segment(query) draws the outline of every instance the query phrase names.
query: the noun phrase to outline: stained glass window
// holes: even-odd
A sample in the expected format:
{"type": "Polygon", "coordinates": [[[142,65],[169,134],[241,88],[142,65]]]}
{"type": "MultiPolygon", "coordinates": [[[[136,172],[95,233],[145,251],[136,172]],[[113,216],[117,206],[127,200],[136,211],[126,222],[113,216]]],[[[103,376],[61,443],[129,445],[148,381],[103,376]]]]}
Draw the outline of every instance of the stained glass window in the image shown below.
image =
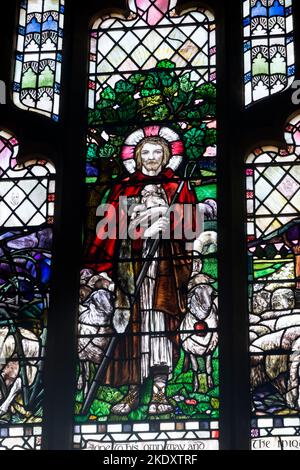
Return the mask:
{"type": "Polygon", "coordinates": [[[299,435],[299,409],[300,399],[299,388],[300,282],[300,221],[299,217],[300,195],[300,114],[287,124],[285,135],[287,145],[281,148],[268,146],[256,148],[247,159],[246,171],[247,191],[249,278],[249,318],[251,377],[253,415],[252,426],[253,449],[266,449],[288,450],[294,437],[299,435]]]}
{"type": "Polygon", "coordinates": [[[47,313],[49,302],[49,282],[51,270],[51,255],[55,192],[55,171],[51,164],[43,160],[17,163],[19,147],[16,137],[0,129],[0,305],[0,449],[39,449],[41,445],[43,384],[42,379],[44,354],[47,330],[47,313]]]}
{"type": "Polygon", "coordinates": [[[64,14],[64,0],[21,0],[20,7],[19,25],[17,37],[16,55],[13,88],[13,101],[20,108],[37,112],[48,116],[57,121],[59,118],[61,86],[61,76],[64,14]]]}
{"type": "Polygon", "coordinates": [[[293,83],[295,76],[295,64],[293,30],[292,0],[243,0],[244,28],[244,71],[245,93],[245,104],[248,105],[263,98],[277,93],[286,89],[293,83]]]}
{"type": "Polygon", "coordinates": [[[84,258],[81,277],[78,350],[79,348],[74,447],[82,449],[177,449],[217,449],[219,433],[218,418],[219,399],[217,313],[216,140],[216,52],[214,15],[206,9],[193,7],[176,11],[176,0],[128,0],[129,14],[115,13],[106,14],[94,23],[90,33],[89,92],[89,124],[87,148],[87,212],[85,224],[84,258]],[[193,234],[175,237],[176,227],[193,228],[198,227],[193,234]],[[135,239],[131,234],[143,234],[135,239]],[[164,238],[169,229],[171,236],[164,238]],[[169,209],[175,205],[172,215],[169,209]]]}

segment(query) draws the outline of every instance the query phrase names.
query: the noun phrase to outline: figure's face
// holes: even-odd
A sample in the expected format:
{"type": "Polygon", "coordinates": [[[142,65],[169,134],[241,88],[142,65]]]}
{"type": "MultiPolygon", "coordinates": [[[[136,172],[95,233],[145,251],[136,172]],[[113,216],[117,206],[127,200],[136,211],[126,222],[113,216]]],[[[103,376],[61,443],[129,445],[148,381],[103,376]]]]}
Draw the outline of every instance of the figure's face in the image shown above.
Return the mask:
{"type": "Polygon", "coordinates": [[[160,168],[162,164],[164,155],[164,151],[161,145],[159,144],[145,143],[142,148],[141,153],[142,166],[148,171],[158,171],[160,168]]]}

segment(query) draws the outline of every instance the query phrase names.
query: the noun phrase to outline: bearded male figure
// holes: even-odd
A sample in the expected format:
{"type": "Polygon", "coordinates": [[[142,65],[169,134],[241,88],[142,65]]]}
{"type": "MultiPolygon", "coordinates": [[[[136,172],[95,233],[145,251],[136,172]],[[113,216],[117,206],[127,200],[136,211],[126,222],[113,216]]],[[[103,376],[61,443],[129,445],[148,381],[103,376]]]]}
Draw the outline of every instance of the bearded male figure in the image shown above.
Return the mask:
{"type": "Polygon", "coordinates": [[[122,153],[123,163],[131,175],[114,186],[108,201],[112,208],[112,216],[117,213],[117,234],[127,225],[129,235],[135,233],[140,235],[117,240],[117,237],[105,238],[99,232],[89,253],[89,258],[86,267],[111,281],[110,290],[114,289],[115,297],[114,314],[112,323],[118,336],[118,341],[107,369],[103,384],[117,387],[129,385],[128,395],[111,408],[111,412],[117,415],[126,415],[139,406],[141,385],[150,376],[153,381],[152,395],[149,407],[149,415],[156,415],[173,412],[173,409],[166,396],[166,385],[179,356],[180,349],[178,328],[186,311],[186,300],[187,288],[193,266],[192,258],[187,251],[185,238],[175,240],[174,233],[180,223],[185,230],[195,228],[195,212],[197,205],[196,195],[190,187],[189,182],[185,182],[177,199],[178,213],[173,217],[169,217],[169,208],[181,181],[174,173],[182,162],[183,146],[177,134],[169,128],[151,126],[133,133],[126,141],[122,153]],[[159,245],[136,296],[136,281],[145,261],[154,238],[160,237],[159,245]],[[190,220],[184,220],[183,204],[191,204],[193,208],[190,220]],[[127,197],[129,211],[119,211],[120,197],[127,197]],[[170,235],[169,239],[161,235],[167,231],[170,235]]]}

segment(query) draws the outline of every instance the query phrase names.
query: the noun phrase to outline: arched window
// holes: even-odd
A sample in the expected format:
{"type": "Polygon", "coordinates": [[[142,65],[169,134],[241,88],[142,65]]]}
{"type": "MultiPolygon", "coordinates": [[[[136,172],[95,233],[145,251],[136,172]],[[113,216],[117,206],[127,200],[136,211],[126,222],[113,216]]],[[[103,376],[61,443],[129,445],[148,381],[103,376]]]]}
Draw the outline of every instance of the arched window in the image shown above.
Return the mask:
{"type": "Polygon", "coordinates": [[[286,0],[230,0],[208,0],[186,5],[184,0],[114,0],[86,0],[79,10],[77,2],[49,0],[9,0],[3,13],[0,34],[0,91],[6,87],[7,96],[0,96],[0,258],[0,334],[11,331],[0,366],[0,448],[84,449],[157,447],[202,449],[295,448],[299,445],[298,367],[296,345],[287,342],[297,334],[298,308],[298,156],[299,111],[289,85],[299,77],[300,17],[299,3],[286,0]],[[201,235],[183,248],[174,238],[153,245],[149,236],[127,243],[118,235],[113,243],[104,243],[98,235],[108,230],[102,222],[120,202],[120,196],[127,196],[127,205],[116,214],[117,228],[126,220],[133,234],[139,223],[144,234],[147,216],[158,208],[165,217],[178,189],[180,196],[170,222],[182,222],[184,204],[191,204],[190,227],[194,229],[195,213],[200,212],[201,235]],[[23,344],[34,346],[34,358],[22,357],[23,344]],[[162,178],[151,165],[157,160],[166,168],[162,178]],[[283,344],[267,345],[282,330],[283,344]],[[11,358],[7,345],[16,345],[11,358]],[[195,339],[197,350],[188,350],[195,339]],[[144,170],[148,157],[152,168],[144,170]]]}
{"type": "Polygon", "coordinates": [[[0,307],[1,311],[0,328],[1,388],[1,432],[0,445],[2,449],[39,449],[41,445],[43,406],[43,373],[47,335],[47,320],[49,304],[49,286],[50,282],[55,191],[55,171],[53,165],[43,160],[35,160],[17,163],[19,145],[16,138],[8,132],[0,129],[0,222],[1,226],[0,247],[0,307]]]}
{"type": "Polygon", "coordinates": [[[87,219],[79,321],[79,381],[76,402],[78,424],[75,428],[75,447],[103,449],[102,439],[113,448],[126,448],[134,439],[135,449],[173,449],[179,438],[186,450],[190,445],[218,449],[218,392],[217,306],[216,139],[216,69],[215,22],[212,12],[201,8],[182,8],[176,11],[176,2],[160,2],[130,1],[128,15],[118,12],[104,15],[93,24],[90,37],[89,124],[87,167],[88,214],[87,219]],[[155,245],[155,232],[162,216],[167,224],[169,209],[177,219],[171,229],[181,229],[181,234],[164,233],[165,239],[155,245]],[[95,215],[103,215],[108,210],[108,219],[95,219],[95,215]],[[104,222],[112,234],[101,233],[104,222]],[[198,215],[200,228],[191,230],[198,215]],[[142,239],[137,233],[141,229],[142,239]]]}
{"type": "Polygon", "coordinates": [[[61,71],[63,40],[64,10],[64,0],[47,0],[41,1],[25,0],[20,3],[19,21],[13,89],[13,96],[14,102],[18,107],[40,113],[50,117],[56,121],[59,119],[60,105],[61,71]]]}
{"type": "Polygon", "coordinates": [[[245,90],[245,104],[248,105],[263,98],[277,93],[291,86],[295,78],[295,65],[293,31],[293,13],[292,0],[276,0],[272,1],[264,0],[246,0],[243,2],[244,18],[244,68],[245,90]]]}
{"type": "Polygon", "coordinates": [[[256,148],[248,157],[246,163],[248,221],[247,225],[249,264],[249,306],[250,320],[249,324],[252,397],[255,418],[252,422],[252,437],[255,439],[268,436],[271,448],[278,448],[282,446],[281,440],[286,436],[296,436],[299,420],[296,416],[299,406],[299,382],[298,378],[299,360],[299,307],[300,303],[299,234],[300,180],[299,152],[300,140],[300,119],[299,114],[288,122],[285,132],[286,147],[263,146],[256,148]]]}

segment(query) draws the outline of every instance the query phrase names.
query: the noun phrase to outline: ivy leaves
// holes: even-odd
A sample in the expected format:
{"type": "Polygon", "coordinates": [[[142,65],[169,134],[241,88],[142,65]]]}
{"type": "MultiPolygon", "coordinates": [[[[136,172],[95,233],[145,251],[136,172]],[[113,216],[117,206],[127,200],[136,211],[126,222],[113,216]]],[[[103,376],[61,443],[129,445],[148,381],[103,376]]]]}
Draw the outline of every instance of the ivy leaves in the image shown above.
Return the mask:
{"type": "Polygon", "coordinates": [[[170,69],[174,69],[176,67],[175,63],[169,60],[162,60],[157,63],[157,68],[160,69],[158,68],[170,69]]]}
{"type": "Polygon", "coordinates": [[[186,151],[189,157],[196,159],[196,158],[200,157],[203,151],[203,146],[205,134],[204,129],[202,129],[192,128],[192,129],[185,133],[184,136],[184,142],[186,150],[186,151]]]}
{"type": "Polygon", "coordinates": [[[113,157],[115,152],[115,148],[114,146],[109,144],[105,144],[99,151],[99,155],[102,157],[109,158],[113,157]]]}
{"type": "Polygon", "coordinates": [[[120,80],[120,81],[116,83],[115,90],[116,94],[128,93],[131,94],[135,91],[135,86],[128,81],[122,80],[120,80]]]}
{"type": "Polygon", "coordinates": [[[116,98],[116,94],[112,87],[108,86],[107,86],[101,94],[101,98],[100,103],[101,101],[101,100],[105,100],[113,102],[116,98]]]}
{"type": "Polygon", "coordinates": [[[193,127],[188,131],[184,133],[183,138],[187,155],[191,158],[196,159],[202,156],[205,150],[208,146],[212,146],[216,144],[216,129],[208,129],[205,123],[200,125],[200,128],[193,127]]]}
{"type": "Polygon", "coordinates": [[[187,74],[182,75],[179,80],[180,84],[180,88],[183,92],[188,93],[193,92],[196,86],[196,82],[191,80],[191,74],[189,73],[185,73],[187,74]]]}

